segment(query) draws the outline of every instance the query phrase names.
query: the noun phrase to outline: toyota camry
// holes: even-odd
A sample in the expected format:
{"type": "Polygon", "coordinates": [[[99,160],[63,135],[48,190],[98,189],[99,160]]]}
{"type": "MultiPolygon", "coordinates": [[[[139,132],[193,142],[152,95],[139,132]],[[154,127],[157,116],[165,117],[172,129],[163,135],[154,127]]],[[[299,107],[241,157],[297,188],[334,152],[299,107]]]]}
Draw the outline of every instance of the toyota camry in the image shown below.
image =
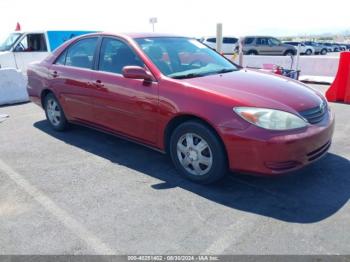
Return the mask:
{"type": "Polygon", "coordinates": [[[229,170],[262,175],[277,175],[301,168],[321,158],[326,154],[330,146],[334,127],[334,117],[323,95],[298,81],[256,70],[242,68],[196,40],[191,38],[170,35],[150,34],[119,34],[97,33],[78,37],[67,42],[57,49],[43,61],[31,64],[28,70],[28,92],[32,101],[44,108],[48,122],[54,130],[63,131],[72,123],[91,127],[144,145],[169,155],[177,170],[191,180],[200,183],[211,183],[223,177],[229,170]]]}

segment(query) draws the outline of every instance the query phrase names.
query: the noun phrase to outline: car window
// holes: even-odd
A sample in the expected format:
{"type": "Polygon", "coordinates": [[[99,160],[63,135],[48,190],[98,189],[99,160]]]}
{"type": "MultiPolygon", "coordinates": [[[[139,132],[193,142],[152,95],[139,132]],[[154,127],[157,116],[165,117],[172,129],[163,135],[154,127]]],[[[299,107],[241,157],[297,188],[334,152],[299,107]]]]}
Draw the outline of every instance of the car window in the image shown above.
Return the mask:
{"type": "Polygon", "coordinates": [[[43,34],[28,34],[24,36],[24,37],[21,41],[15,48],[14,51],[17,52],[47,52],[47,48],[45,35],[43,34]]]}
{"type": "MultiPolygon", "coordinates": [[[[92,69],[93,65],[93,61],[94,55],[96,49],[97,43],[98,38],[86,38],[88,39],[84,39],[80,40],[69,47],[64,64],[67,66],[77,67],[82,68],[92,69]]],[[[61,61],[60,58],[56,61],[61,61]]]]}
{"type": "Polygon", "coordinates": [[[279,45],[281,43],[278,39],[274,38],[269,38],[268,41],[269,45],[279,45]]]}
{"type": "Polygon", "coordinates": [[[268,45],[268,38],[258,38],[257,41],[257,45],[268,45]]]}
{"type": "Polygon", "coordinates": [[[216,43],[216,38],[209,38],[208,37],[207,42],[216,43]]]}
{"type": "Polygon", "coordinates": [[[55,64],[60,65],[65,65],[66,58],[67,52],[67,50],[63,51],[65,52],[62,52],[55,62],[55,64]]]}
{"type": "Polygon", "coordinates": [[[237,43],[238,39],[236,38],[228,37],[224,37],[223,39],[223,43],[226,44],[233,44],[237,43]]]}
{"type": "Polygon", "coordinates": [[[143,67],[144,65],[142,61],[128,45],[121,41],[116,39],[110,38],[104,38],[101,46],[99,64],[99,70],[102,71],[115,73],[122,74],[123,67],[128,66],[139,66],[143,67]]]}
{"type": "Polygon", "coordinates": [[[246,39],[245,37],[244,44],[248,45],[253,43],[255,38],[251,37],[247,37],[246,39]]]}
{"type": "Polygon", "coordinates": [[[7,51],[11,49],[12,47],[16,42],[22,35],[21,33],[12,33],[1,43],[0,44],[0,51],[7,51]]]}
{"type": "Polygon", "coordinates": [[[150,38],[142,38],[136,39],[136,41],[144,52],[164,75],[174,78],[184,78],[199,77],[211,74],[218,74],[237,70],[237,67],[229,61],[211,49],[194,39],[175,37],[152,37],[150,38]]]}

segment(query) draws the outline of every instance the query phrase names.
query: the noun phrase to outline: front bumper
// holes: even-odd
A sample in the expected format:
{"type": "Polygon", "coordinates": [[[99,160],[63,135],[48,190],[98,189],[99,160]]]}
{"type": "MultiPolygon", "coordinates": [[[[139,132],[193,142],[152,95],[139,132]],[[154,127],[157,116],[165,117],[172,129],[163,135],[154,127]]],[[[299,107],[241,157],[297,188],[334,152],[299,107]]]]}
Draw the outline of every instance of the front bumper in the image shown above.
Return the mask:
{"type": "Polygon", "coordinates": [[[229,166],[231,170],[249,173],[272,175],[289,172],[298,169],[319,159],[326,154],[330,146],[334,128],[334,115],[329,111],[320,123],[314,125],[310,125],[306,128],[301,130],[289,131],[280,132],[267,130],[251,125],[246,130],[240,130],[221,127],[220,131],[228,154],[229,166]]]}

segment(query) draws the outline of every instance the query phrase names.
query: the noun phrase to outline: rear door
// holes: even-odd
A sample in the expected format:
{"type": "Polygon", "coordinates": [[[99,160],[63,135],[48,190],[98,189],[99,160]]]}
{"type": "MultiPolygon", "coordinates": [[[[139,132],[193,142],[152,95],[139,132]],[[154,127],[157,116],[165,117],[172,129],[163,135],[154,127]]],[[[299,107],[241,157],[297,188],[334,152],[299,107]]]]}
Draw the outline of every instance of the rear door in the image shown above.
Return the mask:
{"type": "Polygon", "coordinates": [[[123,77],[122,70],[124,66],[140,66],[146,68],[142,60],[136,54],[127,42],[117,38],[105,37],[101,43],[99,58],[96,70],[92,75],[93,87],[94,121],[103,128],[123,134],[150,144],[154,144],[157,140],[158,102],[158,82],[147,82],[141,79],[128,79],[123,77]]]}
{"type": "Polygon", "coordinates": [[[271,55],[271,54],[273,51],[270,45],[269,46],[268,38],[266,37],[258,37],[256,41],[256,44],[258,52],[261,55],[271,55]]]}
{"type": "Polygon", "coordinates": [[[93,118],[92,101],[93,90],[91,82],[92,70],[94,64],[95,54],[97,49],[98,37],[91,37],[89,38],[83,38],[72,44],[62,53],[50,68],[50,78],[49,82],[50,88],[54,90],[58,97],[66,115],[70,119],[82,121],[91,123],[93,118]]]}
{"type": "Polygon", "coordinates": [[[224,54],[233,54],[237,43],[238,39],[231,37],[224,37],[223,39],[223,43],[222,47],[224,54]]]}

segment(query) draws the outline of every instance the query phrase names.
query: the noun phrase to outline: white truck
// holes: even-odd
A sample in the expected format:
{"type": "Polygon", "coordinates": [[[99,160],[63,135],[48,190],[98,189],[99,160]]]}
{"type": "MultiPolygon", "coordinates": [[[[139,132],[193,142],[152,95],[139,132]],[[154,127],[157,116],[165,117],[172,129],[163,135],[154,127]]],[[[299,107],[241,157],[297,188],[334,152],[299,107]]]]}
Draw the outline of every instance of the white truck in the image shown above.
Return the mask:
{"type": "Polygon", "coordinates": [[[31,32],[16,32],[10,33],[3,43],[0,43],[0,68],[12,68],[17,69],[25,73],[28,64],[32,62],[42,60],[51,52],[66,41],[72,38],[83,34],[92,33],[92,31],[36,31],[31,32]]]}
{"type": "Polygon", "coordinates": [[[80,35],[89,33],[93,33],[93,31],[48,31],[26,32],[17,32],[10,33],[3,43],[0,42],[0,105],[9,104],[28,101],[28,95],[26,89],[26,73],[27,67],[31,62],[43,60],[46,56],[67,40],[80,35]]]}

